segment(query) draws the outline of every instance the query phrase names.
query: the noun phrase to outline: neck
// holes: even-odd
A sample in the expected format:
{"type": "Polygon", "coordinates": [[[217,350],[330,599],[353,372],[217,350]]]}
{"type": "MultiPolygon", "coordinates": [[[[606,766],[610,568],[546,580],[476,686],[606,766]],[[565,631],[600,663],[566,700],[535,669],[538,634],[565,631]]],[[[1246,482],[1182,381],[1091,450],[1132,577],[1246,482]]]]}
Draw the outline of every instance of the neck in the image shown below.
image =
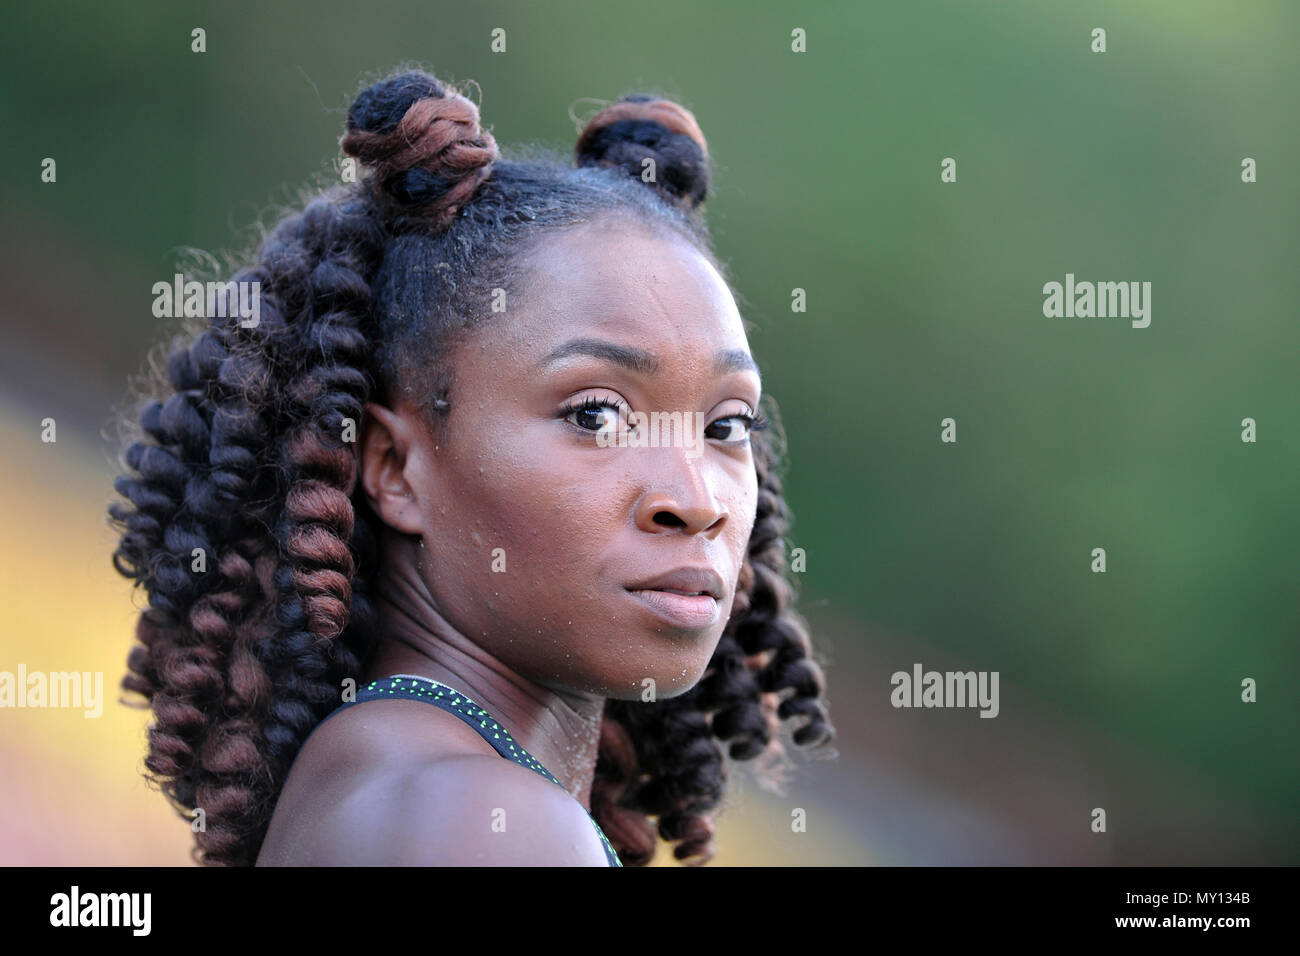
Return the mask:
{"type": "Polygon", "coordinates": [[[586,809],[590,810],[590,791],[594,775],[605,698],[543,686],[518,673],[451,626],[436,608],[413,563],[389,562],[390,572],[380,575],[376,594],[381,638],[365,677],[366,682],[402,673],[436,680],[468,695],[508,729],[515,740],[545,766],[586,809]]]}

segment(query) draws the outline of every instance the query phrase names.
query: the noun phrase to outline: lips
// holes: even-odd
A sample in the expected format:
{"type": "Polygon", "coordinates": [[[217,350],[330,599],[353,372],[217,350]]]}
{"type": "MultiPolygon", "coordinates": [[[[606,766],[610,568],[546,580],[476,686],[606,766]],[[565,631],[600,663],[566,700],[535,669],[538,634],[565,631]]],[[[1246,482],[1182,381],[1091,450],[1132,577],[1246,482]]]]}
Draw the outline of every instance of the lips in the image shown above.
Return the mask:
{"type": "Polygon", "coordinates": [[[716,622],[725,587],[720,576],[709,567],[690,567],[678,569],[628,586],[627,590],[642,605],[673,626],[684,629],[698,629],[708,627],[716,622]]]}
{"type": "Polygon", "coordinates": [[[627,586],[628,590],[634,591],[651,590],[678,594],[684,596],[708,595],[716,600],[721,600],[726,590],[723,580],[713,569],[705,566],[679,568],[627,586]]]}
{"type": "Polygon", "coordinates": [[[659,617],[675,627],[691,630],[709,627],[717,621],[719,601],[708,594],[685,595],[663,590],[630,590],[631,595],[659,617]]]}

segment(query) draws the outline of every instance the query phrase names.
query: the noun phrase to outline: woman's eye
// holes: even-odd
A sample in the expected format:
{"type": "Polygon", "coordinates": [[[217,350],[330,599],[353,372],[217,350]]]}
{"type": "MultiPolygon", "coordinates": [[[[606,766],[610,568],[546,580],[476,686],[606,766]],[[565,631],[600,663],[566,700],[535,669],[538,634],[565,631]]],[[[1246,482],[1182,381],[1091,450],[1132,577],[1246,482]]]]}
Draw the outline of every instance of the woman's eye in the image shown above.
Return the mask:
{"type": "Polygon", "coordinates": [[[729,443],[741,443],[747,438],[755,419],[748,415],[742,414],[727,417],[710,424],[705,431],[705,436],[729,443]],[[721,429],[721,434],[713,433],[715,429],[721,429]]]}
{"type": "Polygon", "coordinates": [[[618,405],[607,400],[591,399],[576,407],[571,408],[565,416],[566,420],[585,430],[596,432],[604,431],[613,432],[618,428],[620,420],[624,418],[618,405]]]}

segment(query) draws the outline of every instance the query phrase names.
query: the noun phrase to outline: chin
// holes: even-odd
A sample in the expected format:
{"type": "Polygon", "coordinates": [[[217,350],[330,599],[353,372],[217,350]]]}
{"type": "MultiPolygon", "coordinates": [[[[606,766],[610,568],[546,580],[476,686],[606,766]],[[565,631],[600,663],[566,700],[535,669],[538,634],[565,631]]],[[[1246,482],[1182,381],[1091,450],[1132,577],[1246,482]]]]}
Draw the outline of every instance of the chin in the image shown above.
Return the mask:
{"type": "MultiPolygon", "coordinates": [[[[697,685],[709,667],[709,658],[698,660],[684,658],[673,660],[662,658],[654,662],[654,666],[649,666],[628,673],[625,667],[619,669],[623,672],[617,675],[607,675],[602,692],[608,698],[620,700],[648,702],[653,687],[654,699],[669,699],[682,695],[697,685]]],[[[716,641],[709,646],[716,647],[716,641]]]]}

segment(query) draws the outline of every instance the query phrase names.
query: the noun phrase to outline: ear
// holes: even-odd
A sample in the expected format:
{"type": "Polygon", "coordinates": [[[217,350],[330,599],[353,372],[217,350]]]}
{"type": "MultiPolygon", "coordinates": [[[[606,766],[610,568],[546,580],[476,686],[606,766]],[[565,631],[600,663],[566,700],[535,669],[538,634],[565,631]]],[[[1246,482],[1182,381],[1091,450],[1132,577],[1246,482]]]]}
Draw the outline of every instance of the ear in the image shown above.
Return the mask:
{"type": "Polygon", "coordinates": [[[416,490],[419,485],[414,479],[417,473],[428,467],[419,418],[412,410],[399,404],[395,410],[370,402],[365,408],[360,450],[361,484],[372,511],[386,524],[404,534],[419,536],[424,532],[420,499],[416,490]]]}

